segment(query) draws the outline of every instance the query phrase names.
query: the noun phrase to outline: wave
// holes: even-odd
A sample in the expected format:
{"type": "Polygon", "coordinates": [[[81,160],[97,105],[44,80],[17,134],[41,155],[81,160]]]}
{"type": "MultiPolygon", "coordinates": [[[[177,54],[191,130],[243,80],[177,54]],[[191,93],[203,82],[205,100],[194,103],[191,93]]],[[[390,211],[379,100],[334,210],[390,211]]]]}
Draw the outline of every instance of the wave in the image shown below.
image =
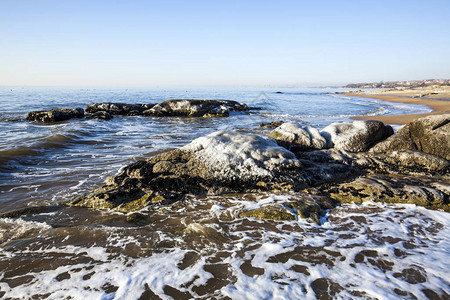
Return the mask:
{"type": "Polygon", "coordinates": [[[55,149],[65,148],[69,144],[75,142],[79,139],[76,135],[70,135],[57,134],[42,138],[35,142],[30,146],[20,146],[10,149],[0,151],[0,163],[4,163],[9,161],[18,159],[22,157],[33,156],[38,155],[48,150],[55,149]]]}

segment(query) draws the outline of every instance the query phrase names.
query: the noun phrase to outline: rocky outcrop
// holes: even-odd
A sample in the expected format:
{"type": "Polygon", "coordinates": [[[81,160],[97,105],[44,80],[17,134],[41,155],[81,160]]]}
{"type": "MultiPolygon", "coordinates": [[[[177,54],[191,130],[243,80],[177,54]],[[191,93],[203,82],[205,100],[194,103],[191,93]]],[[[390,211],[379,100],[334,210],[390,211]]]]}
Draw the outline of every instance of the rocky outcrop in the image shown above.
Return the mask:
{"type": "MultiPolygon", "coordinates": [[[[272,139],[267,139],[257,135],[234,132],[217,132],[196,139],[183,148],[163,153],[145,160],[136,162],[126,167],[115,176],[107,178],[105,186],[88,194],[73,200],[70,205],[88,207],[113,209],[125,212],[138,210],[149,205],[165,205],[184,198],[186,194],[196,195],[267,191],[300,191],[314,196],[314,201],[302,199],[294,200],[267,206],[241,213],[240,217],[253,217],[280,220],[292,220],[302,217],[308,218],[313,222],[317,222],[323,211],[329,208],[333,201],[361,203],[368,200],[398,203],[411,203],[434,209],[449,211],[449,198],[450,188],[449,179],[450,163],[446,158],[414,150],[401,150],[386,152],[358,152],[389,133],[393,129],[377,122],[358,122],[350,123],[340,123],[325,132],[333,132],[332,144],[353,150],[328,149],[292,152],[280,146],[272,139]],[[351,142],[344,143],[343,136],[347,137],[351,142]]],[[[314,137],[319,132],[286,123],[280,126],[295,137],[290,142],[314,147],[314,137]]],[[[441,133],[442,144],[448,143],[448,135],[441,133]]],[[[434,130],[447,125],[441,125],[434,130]]]]}
{"type": "Polygon", "coordinates": [[[113,116],[107,112],[105,111],[98,111],[94,113],[87,113],[85,114],[86,118],[91,119],[109,120],[113,118],[113,116]]]}
{"type": "Polygon", "coordinates": [[[143,111],[147,110],[153,107],[156,104],[138,104],[116,103],[112,103],[109,102],[105,103],[97,103],[91,104],[86,107],[86,112],[93,114],[101,112],[105,112],[111,115],[128,115],[132,116],[137,115],[142,115],[143,111]]]}
{"type": "Polygon", "coordinates": [[[251,191],[272,190],[297,190],[306,186],[306,180],[302,175],[300,162],[296,159],[294,154],[271,141],[255,135],[249,134],[222,132],[218,132],[197,139],[183,148],[158,155],[144,161],[139,161],[126,167],[117,175],[106,180],[106,186],[89,194],[72,201],[70,205],[98,208],[108,208],[123,211],[131,211],[153,203],[169,203],[181,198],[185,194],[192,194],[196,195],[251,191]]]}
{"type": "Polygon", "coordinates": [[[395,134],[384,141],[379,143],[370,150],[372,152],[388,152],[404,150],[416,150],[442,157],[446,159],[450,159],[450,114],[444,114],[442,115],[434,115],[421,118],[415,120],[398,130],[395,134]]]}
{"type": "Polygon", "coordinates": [[[393,130],[391,126],[382,124],[382,122],[373,120],[369,120],[365,121],[343,122],[336,122],[326,127],[319,133],[327,140],[328,148],[334,148],[339,150],[343,150],[351,152],[361,152],[365,151],[376,143],[388,137],[393,134],[393,130]]]}
{"type": "Polygon", "coordinates": [[[428,208],[449,211],[449,197],[450,185],[448,181],[424,177],[396,176],[388,175],[372,175],[361,177],[351,182],[337,185],[323,190],[332,198],[340,202],[345,203],[350,202],[361,203],[368,200],[378,202],[415,204],[428,208]]]}
{"type": "Polygon", "coordinates": [[[74,118],[84,118],[84,110],[81,108],[64,108],[62,109],[54,109],[46,111],[33,111],[28,113],[26,120],[30,121],[41,122],[58,122],[68,120],[74,118]]]}
{"type": "Polygon", "coordinates": [[[209,100],[187,99],[174,99],[165,101],[154,106],[154,107],[143,112],[144,116],[153,116],[157,117],[170,116],[193,117],[228,117],[230,111],[247,111],[248,109],[247,105],[235,101],[227,100],[209,100]]]}
{"type": "Polygon", "coordinates": [[[320,133],[317,129],[309,126],[305,127],[301,127],[298,123],[288,122],[282,124],[271,132],[268,135],[276,139],[277,143],[281,146],[289,150],[294,151],[304,151],[316,149],[324,149],[327,145],[327,141],[320,133]]]}
{"type": "Polygon", "coordinates": [[[307,152],[298,152],[296,155],[305,166],[307,161],[323,166],[342,165],[349,166],[373,173],[396,174],[410,175],[414,174],[433,175],[445,175],[449,173],[450,169],[450,161],[437,156],[417,151],[406,150],[404,151],[394,151],[390,153],[369,153],[365,152],[359,153],[353,153],[341,150],[333,149],[307,152]]]}

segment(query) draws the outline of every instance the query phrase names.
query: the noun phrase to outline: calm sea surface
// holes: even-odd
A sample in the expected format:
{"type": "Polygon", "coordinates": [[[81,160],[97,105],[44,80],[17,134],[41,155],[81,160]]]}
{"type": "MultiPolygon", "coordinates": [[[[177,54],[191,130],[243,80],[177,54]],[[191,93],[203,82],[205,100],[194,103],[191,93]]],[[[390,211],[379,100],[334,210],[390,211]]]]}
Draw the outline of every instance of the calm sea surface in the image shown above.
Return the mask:
{"type": "MultiPolygon", "coordinates": [[[[399,297],[425,299],[434,295],[449,295],[450,241],[448,214],[411,206],[368,203],[362,206],[345,205],[330,212],[320,225],[297,221],[267,221],[237,218],[240,211],[299,197],[294,193],[284,194],[247,194],[192,198],[175,206],[142,211],[151,218],[151,223],[141,227],[128,221],[125,214],[76,208],[63,208],[53,211],[27,215],[17,219],[0,218],[0,298],[25,299],[32,297],[54,299],[177,299],[201,298],[206,299],[329,299],[391,299],[399,297]]],[[[263,123],[281,120],[322,128],[336,121],[349,121],[349,116],[427,112],[427,107],[388,103],[366,98],[351,98],[336,94],[332,89],[281,89],[282,93],[272,89],[210,89],[204,90],[41,88],[0,87],[0,213],[27,206],[51,204],[68,199],[102,185],[104,179],[134,161],[185,145],[196,138],[219,130],[236,130],[261,134],[270,132],[258,126],[263,123]],[[234,100],[262,109],[244,113],[233,113],[227,118],[183,118],[115,117],[109,121],[77,119],[55,124],[41,124],[26,122],[25,117],[28,111],[68,107],[82,107],[95,102],[155,103],[175,98],[221,99],[234,100]]]]}

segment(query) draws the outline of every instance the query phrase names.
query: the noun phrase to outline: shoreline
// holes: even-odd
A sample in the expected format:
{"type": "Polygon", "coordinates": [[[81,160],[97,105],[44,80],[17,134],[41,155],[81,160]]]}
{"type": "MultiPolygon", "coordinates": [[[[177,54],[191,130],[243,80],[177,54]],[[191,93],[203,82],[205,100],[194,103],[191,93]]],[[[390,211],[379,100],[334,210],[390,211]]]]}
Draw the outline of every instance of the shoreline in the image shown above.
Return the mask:
{"type": "Polygon", "coordinates": [[[432,112],[415,114],[391,115],[367,116],[354,116],[350,118],[353,120],[376,120],[381,121],[386,124],[399,125],[404,125],[416,119],[427,116],[448,113],[450,113],[450,98],[447,93],[444,95],[437,95],[434,97],[416,97],[412,94],[396,95],[383,94],[380,90],[380,93],[368,94],[364,94],[352,92],[345,92],[342,94],[352,97],[356,97],[371,98],[389,102],[409,104],[425,105],[432,109],[432,112]]]}

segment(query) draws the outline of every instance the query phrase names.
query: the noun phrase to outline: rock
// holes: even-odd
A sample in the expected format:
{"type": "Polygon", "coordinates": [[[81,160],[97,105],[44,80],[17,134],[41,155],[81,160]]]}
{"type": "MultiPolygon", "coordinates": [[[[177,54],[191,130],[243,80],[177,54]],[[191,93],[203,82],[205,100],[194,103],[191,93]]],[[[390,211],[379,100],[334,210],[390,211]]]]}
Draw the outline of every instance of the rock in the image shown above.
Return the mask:
{"type": "Polygon", "coordinates": [[[261,219],[278,220],[296,220],[296,218],[294,214],[290,212],[284,207],[280,205],[268,205],[270,206],[266,206],[251,210],[243,212],[239,214],[239,217],[252,217],[261,219]]]}
{"type": "Polygon", "coordinates": [[[327,143],[326,139],[322,136],[318,130],[312,127],[308,126],[303,128],[299,124],[291,122],[287,122],[289,123],[284,123],[269,133],[269,136],[275,138],[278,144],[284,147],[289,150],[294,151],[301,151],[317,149],[322,149],[326,147],[327,143]]]}
{"type": "Polygon", "coordinates": [[[442,157],[448,160],[450,159],[450,114],[445,114],[441,115],[433,115],[417,119],[411,122],[400,129],[392,136],[374,146],[370,151],[373,152],[388,152],[404,150],[416,150],[442,157]]]}
{"type": "Polygon", "coordinates": [[[229,100],[208,100],[186,99],[173,99],[155,105],[154,107],[143,112],[144,116],[154,116],[158,117],[167,116],[201,117],[225,117],[229,115],[229,111],[245,111],[249,108],[244,104],[229,100]]]}
{"type": "Polygon", "coordinates": [[[61,206],[54,205],[48,206],[42,205],[44,206],[31,206],[17,209],[3,213],[0,214],[0,218],[18,218],[23,216],[26,215],[38,214],[55,212],[56,211],[61,210],[61,206]]]}
{"type": "Polygon", "coordinates": [[[366,150],[377,142],[386,138],[393,134],[393,130],[391,126],[382,124],[382,122],[373,120],[368,120],[366,121],[342,122],[336,122],[326,127],[321,131],[321,135],[327,140],[328,148],[332,148],[333,147],[339,150],[343,150],[351,152],[362,152],[366,150]]]}
{"type": "Polygon", "coordinates": [[[300,152],[296,154],[305,167],[307,164],[305,161],[319,165],[331,166],[334,164],[350,166],[374,173],[411,175],[418,174],[445,175],[449,173],[450,166],[450,162],[445,159],[429,154],[417,151],[405,150],[407,151],[394,151],[390,153],[373,153],[369,152],[353,153],[342,150],[331,149],[306,152],[300,152]]]}
{"type": "Polygon", "coordinates": [[[260,127],[270,129],[274,129],[280,126],[285,122],[283,121],[272,121],[274,122],[267,123],[263,123],[258,126],[260,127]]]}
{"type": "Polygon", "coordinates": [[[370,200],[378,202],[399,203],[404,203],[420,205],[430,209],[438,209],[450,212],[449,199],[450,189],[450,185],[448,181],[426,177],[418,177],[383,175],[370,175],[358,178],[351,182],[341,184],[324,189],[329,197],[341,202],[351,202],[360,203],[370,200]]]}
{"type": "Polygon", "coordinates": [[[163,204],[172,202],[182,198],[186,194],[202,195],[235,192],[271,190],[297,190],[307,186],[306,181],[301,172],[301,165],[293,153],[279,146],[274,142],[252,134],[221,132],[216,132],[207,136],[199,138],[181,149],[166,152],[145,160],[136,162],[124,168],[118,175],[107,178],[105,187],[73,200],[71,205],[100,208],[114,209],[126,212],[136,210],[148,205],[152,205],[156,200],[163,204]]]}
{"type": "Polygon", "coordinates": [[[131,224],[138,226],[145,226],[151,224],[152,221],[151,218],[147,215],[140,213],[131,213],[126,216],[126,221],[131,224]]]}
{"type": "Polygon", "coordinates": [[[308,222],[320,224],[320,217],[325,214],[326,210],[334,208],[339,203],[330,198],[324,197],[316,196],[313,198],[308,198],[296,199],[279,204],[273,204],[250,210],[240,213],[238,217],[252,217],[261,219],[278,220],[296,220],[297,218],[306,219],[308,222]]]}
{"type": "Polygon", "coordinates": [[[86,118],[93,119],[109,120],[113,118],[113,116],[109,113],[105,111],[98,111],[94,113],[87,113],[85,114],[86,118]]]}
{"type": "Polygon", "coordinates": [[[54,109],[47,111],[33,111],[28,113],[26,120],[30,121],[43,122],[58,122],[68,120],[72,118],[84,118],[84,110],[81,108],[64,108],[62,109],[54,109]]]}
{"type": "Polygon", "coordinates": [[[156,104],[138,104],[116,103],[112,103],[108,102],[106,103],[97,103],[91,104],[86,107],[86,112],[89,113],[106,112],[112,115],[142,115],[142,112],[151,108],[156,104]]]}
{"type": "Polygon", "coordinates": [[[393,174],[400,174],[409,175],[420,174],[445,175],[449,173],[450,169],[450,162],[447,160],[437,156],[417,151],[406,150],[404,151],[394,151],[390,153],[362,153],[358,155],[356,160],[351,164],[360,168],[369,169],[374,172],[393,174]]]}
{"type": "Polygon", "coordinates": [[[99,209],[110,209],[122,212],[129,212],[136,211],[153,204],[169,204],[181,199],[181,196],[168,193],[161,193],[146,189],[128,187],[124,189],[113,185],[114,186],[107,186],[93,191],[88,194],[76,198],[67,204],[71,206],[85,207],[99,209]]]}

